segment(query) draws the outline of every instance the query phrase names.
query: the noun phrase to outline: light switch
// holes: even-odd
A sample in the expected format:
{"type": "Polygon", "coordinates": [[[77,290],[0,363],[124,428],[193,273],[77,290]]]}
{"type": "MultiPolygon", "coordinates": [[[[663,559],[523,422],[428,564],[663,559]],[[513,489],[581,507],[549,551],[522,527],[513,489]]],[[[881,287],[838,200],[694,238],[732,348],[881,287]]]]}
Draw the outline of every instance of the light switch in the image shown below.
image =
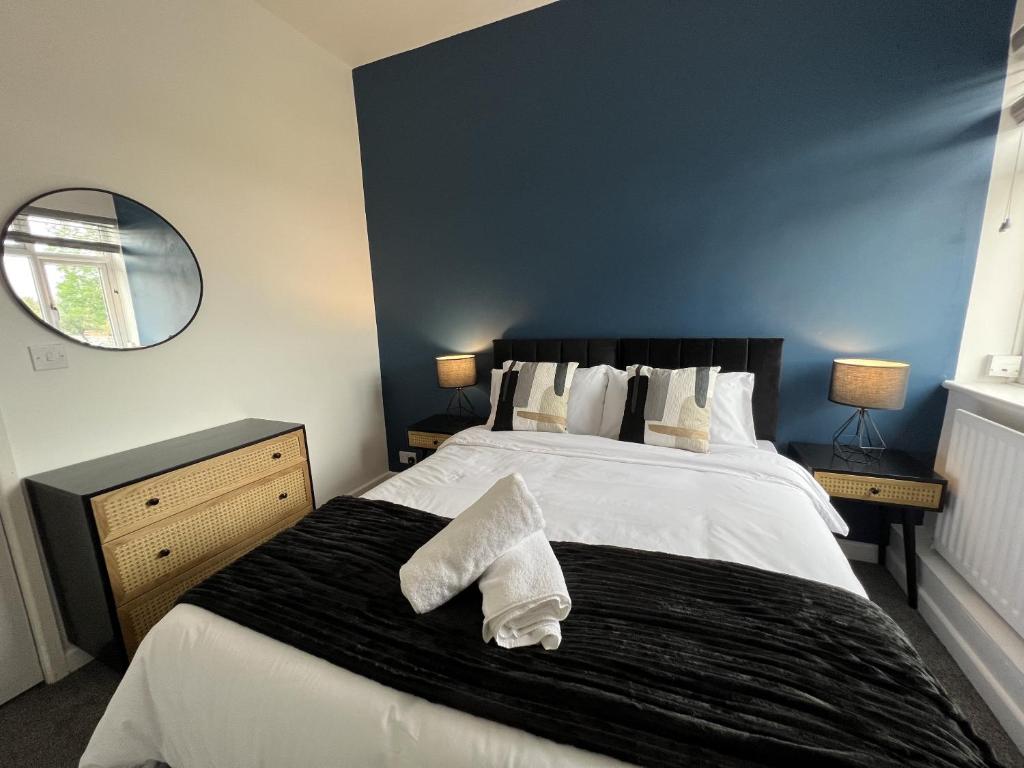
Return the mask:
{"type": "Polygon", "coordinates": [[[38,371],[63,368],[67,368],[68,364],[64,344],[50,344],[48,345],[37,345],[28,347],[30,352],[34,369],[38,371]]]}

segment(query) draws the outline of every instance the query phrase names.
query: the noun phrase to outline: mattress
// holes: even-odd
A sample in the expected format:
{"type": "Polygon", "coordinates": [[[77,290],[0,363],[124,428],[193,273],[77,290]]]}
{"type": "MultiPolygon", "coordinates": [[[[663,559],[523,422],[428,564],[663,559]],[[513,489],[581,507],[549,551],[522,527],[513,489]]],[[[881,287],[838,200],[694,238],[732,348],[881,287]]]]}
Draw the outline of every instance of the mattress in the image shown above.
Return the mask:
{"type": "Polygon", "coordinates": [[[614,545],[736,562],[832,584],[865,595],[832,533],[847,534],[846,524],[831,505],[826,493],[801,466],[771,450],[716,445],[707,455],[592,436],[535,432],[493,432],[484,427],[475,427],[452,437],[432,458],[405,471],[366,494],[368,498],[383,499],[453,518],[500,478],[515,470],[521,473],[544,511],[549,540],[614,545]]]}
{"type": "MultiPolygon", "coordinates": [[[[432,703],[371,681],[192,605],[178,605],[153,628],[142,643],[89,744],[80,765],[111,767],[163,762],[175,766],[306,766],[310,765],[467,766],[492,765],[535,766],[618,765],[617,761],[432,703]]],[[[732,561],[815,580],[865,595],[831,533],[845,530],[823,491],[802,468],[770,450],[721,447],[702,455],[587,436],[538,433],[496,433],[477,427],[454,436],[433,456],[366,494],[449,517],[456,516],[499,477],[519,470],[544,509],[549,539],[608,544],[732,561]]]]}

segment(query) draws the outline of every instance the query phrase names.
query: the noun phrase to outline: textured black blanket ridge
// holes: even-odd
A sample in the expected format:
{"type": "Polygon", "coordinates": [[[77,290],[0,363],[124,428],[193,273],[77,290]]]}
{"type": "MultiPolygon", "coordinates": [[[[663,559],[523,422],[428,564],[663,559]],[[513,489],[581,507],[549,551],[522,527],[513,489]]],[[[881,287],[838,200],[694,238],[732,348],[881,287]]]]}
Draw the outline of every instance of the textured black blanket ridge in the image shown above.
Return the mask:
{"type": "Polygon", "coordinates": [[[553,543],[573,602],[560,649],[551,653],[535,647],[507,651],[481,641],[481,596],[475,586],[432,613],[417,617],[399,591],[398,568],[449,520],[386,502],[339,497],[186,594],[182,599],[388,686],[559,742],[647,766],[785,767],[860,766],[867,768],[997,766],[995,758],[929,672],[900,629],[875,604],[834,587],[736,564],[596,545],[553,543]]]}

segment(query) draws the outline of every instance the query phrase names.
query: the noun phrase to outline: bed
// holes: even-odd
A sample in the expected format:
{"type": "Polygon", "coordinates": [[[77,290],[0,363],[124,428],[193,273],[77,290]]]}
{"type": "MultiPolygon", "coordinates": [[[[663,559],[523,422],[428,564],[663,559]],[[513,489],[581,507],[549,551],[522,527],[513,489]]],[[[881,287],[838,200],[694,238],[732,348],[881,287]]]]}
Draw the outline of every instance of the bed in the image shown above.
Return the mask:
{"type": "MultiPolygon", "coordinates": [[[[496,341],[494,359],[577,360],[584,364],[646,362],[665,367],[710,363],[756,372],[755,417],[759,447],[720,447],[704,454],[625,443],[589,435],[495,432],[480,426],[455,435],[433,456],[368,492],[366,499],[394,502],[448,518],[455,516],[500,477],[519,471],[544,509],[549,540],[624,547],[736,563],[832,586],[861,599],[865,594],[834,539],[843,524],[812,477],[773,449],[782,341],[749,339],[496,341]]],[[[436,703],[366,678],[192,604],[176,606],[144,639],[80,762],[84,768],[138,765],[205,766],[373,765],[461,767],[488,765],[540,766],[621,765],[618,760],[436,703]]]]}

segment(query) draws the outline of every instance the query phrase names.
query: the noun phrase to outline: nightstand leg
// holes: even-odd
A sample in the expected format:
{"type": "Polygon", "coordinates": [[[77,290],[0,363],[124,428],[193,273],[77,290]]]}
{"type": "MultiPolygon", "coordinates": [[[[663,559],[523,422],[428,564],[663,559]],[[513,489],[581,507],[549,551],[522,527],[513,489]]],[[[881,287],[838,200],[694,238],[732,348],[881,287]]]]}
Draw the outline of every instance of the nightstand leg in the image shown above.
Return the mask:
{"type": "Polygon", "coordinates": [[[879,508],[878,511],[880,521],[879,528],[879,540],[877,560],[879,565],[884,567],[886,563],[886,554],[890,539],[891,522],[885,508],[879,508]]]}
{"type": "Polygon", "coordinates": [[[917,573],[916,554],[915,527],[914,511],[904,510],[902,523],[906,572],[906,580],[908,599],[908,605],[917,610],[917,573]]]}

